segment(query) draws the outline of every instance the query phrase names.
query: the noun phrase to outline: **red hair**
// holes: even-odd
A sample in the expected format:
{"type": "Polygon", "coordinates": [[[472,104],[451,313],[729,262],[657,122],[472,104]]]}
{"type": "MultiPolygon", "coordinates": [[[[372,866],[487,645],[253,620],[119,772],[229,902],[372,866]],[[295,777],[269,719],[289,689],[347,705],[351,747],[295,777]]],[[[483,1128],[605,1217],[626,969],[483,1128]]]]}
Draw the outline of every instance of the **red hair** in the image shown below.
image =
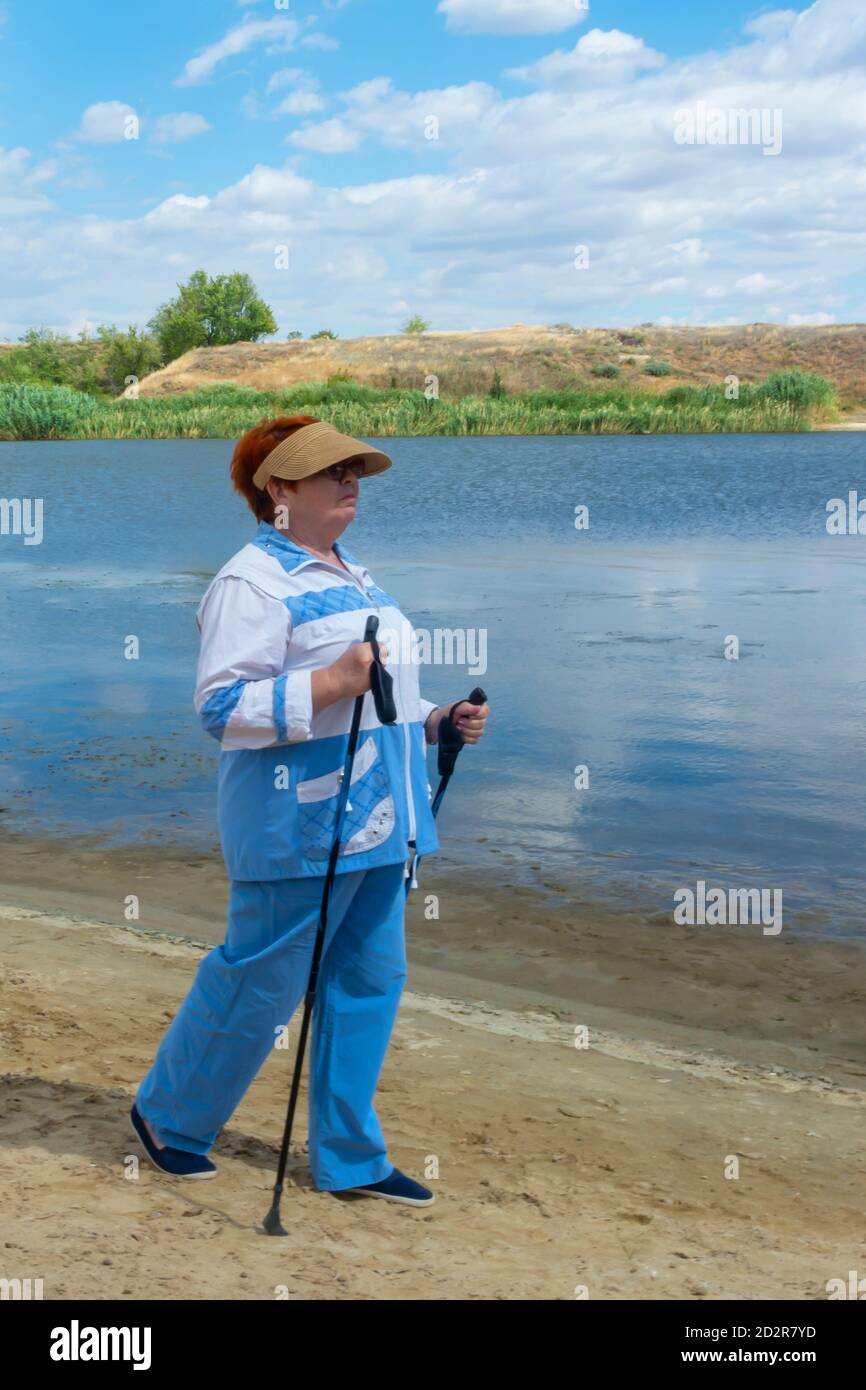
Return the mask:
{"type": "Polygon", "coordinates": [[[262,462],[274,448],[298,429],[305,425],[317,422],[317,418],[306,414],[265,420],[245,433],[237,442],[230,463],[230,476],[233,487],[243,496],[258,520],[274,524],[274,504],[267,491],[258,488],[253,482],[253,476],[262,462]]]}

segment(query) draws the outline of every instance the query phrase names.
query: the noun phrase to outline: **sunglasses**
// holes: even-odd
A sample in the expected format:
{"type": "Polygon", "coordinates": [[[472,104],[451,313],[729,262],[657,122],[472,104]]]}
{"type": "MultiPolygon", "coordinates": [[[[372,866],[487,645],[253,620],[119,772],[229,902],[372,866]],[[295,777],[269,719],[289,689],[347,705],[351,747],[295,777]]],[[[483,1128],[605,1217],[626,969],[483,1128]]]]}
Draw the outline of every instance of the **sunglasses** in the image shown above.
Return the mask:
{"type": "Polygon", "coordinates": [[[347,474],[352,474],[356,479],[364,476],[367,463],[363,460],[352,462],[339,462],[319,471],[338,482],[343,482],[347,474]]]}

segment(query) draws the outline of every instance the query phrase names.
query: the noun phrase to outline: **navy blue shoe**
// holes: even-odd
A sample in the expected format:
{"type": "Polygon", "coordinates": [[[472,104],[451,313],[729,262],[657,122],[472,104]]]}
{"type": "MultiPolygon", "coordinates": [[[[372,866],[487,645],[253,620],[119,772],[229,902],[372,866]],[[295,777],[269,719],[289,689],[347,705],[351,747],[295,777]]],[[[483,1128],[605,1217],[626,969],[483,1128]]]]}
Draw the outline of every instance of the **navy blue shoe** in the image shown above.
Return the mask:
{"type": "Polygon", "coordinates": [[[435,1202],[435,1195],[429,1190],[405,1175],[394,1167],[389,1177],[376,1183],[341,1190],[414,1206],[426,1206],[435,1202]]]}
{"type": "Polygon", "coordinates": [[[134,1103],[129,1114],[133,1128],[153,1166],[164,1175],[177,1178],[206,1179],[214,1177],[217,1171],[216,1166],[205,1156],[166,1146],[159,1149],[153,1142],[144,1124],[136,1105],[134,1103]]]}

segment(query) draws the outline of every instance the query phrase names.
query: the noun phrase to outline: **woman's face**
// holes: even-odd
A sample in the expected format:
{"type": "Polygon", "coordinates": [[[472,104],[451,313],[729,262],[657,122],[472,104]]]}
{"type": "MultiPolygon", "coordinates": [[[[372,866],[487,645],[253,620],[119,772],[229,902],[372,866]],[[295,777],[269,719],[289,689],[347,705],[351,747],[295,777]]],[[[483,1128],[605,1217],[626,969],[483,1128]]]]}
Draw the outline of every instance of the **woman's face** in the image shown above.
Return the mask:
{"type": "MultiPolygon", "coordinates": [[[[334,478],[325,470],[294,482],[272,478],[268,487],[278,512],[276,524],[280,523],[279,509],[281,505],[288,510],[288,527],[293,530],[314,528],[322,529],[337,537],[355,517],[358,503],[359,479],[347,467],[341,479],[334,478]]],[[[345,461],[347,465],[352,462],[364,463],[362,459],[345,461]]]]}

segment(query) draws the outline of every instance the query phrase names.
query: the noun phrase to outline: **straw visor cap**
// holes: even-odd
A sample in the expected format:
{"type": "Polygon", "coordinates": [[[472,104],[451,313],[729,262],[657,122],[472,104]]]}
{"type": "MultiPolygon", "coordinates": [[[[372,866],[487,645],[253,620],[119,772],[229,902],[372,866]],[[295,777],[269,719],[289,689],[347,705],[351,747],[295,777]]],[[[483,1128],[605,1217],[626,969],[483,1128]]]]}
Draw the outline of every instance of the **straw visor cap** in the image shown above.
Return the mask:
{"type": "Polygon", "coordinates": [[[392,459],[383,452],[352,437],[341,433],[328,423],[319,421],[299,428],[274,448],[261,463],[253,476],[252,482],[261,490],[271,476],[295,481],[312,475],[336,463],[361,456],[366,462],[365,476],[379,473],[392,466],[392,459]]]}

